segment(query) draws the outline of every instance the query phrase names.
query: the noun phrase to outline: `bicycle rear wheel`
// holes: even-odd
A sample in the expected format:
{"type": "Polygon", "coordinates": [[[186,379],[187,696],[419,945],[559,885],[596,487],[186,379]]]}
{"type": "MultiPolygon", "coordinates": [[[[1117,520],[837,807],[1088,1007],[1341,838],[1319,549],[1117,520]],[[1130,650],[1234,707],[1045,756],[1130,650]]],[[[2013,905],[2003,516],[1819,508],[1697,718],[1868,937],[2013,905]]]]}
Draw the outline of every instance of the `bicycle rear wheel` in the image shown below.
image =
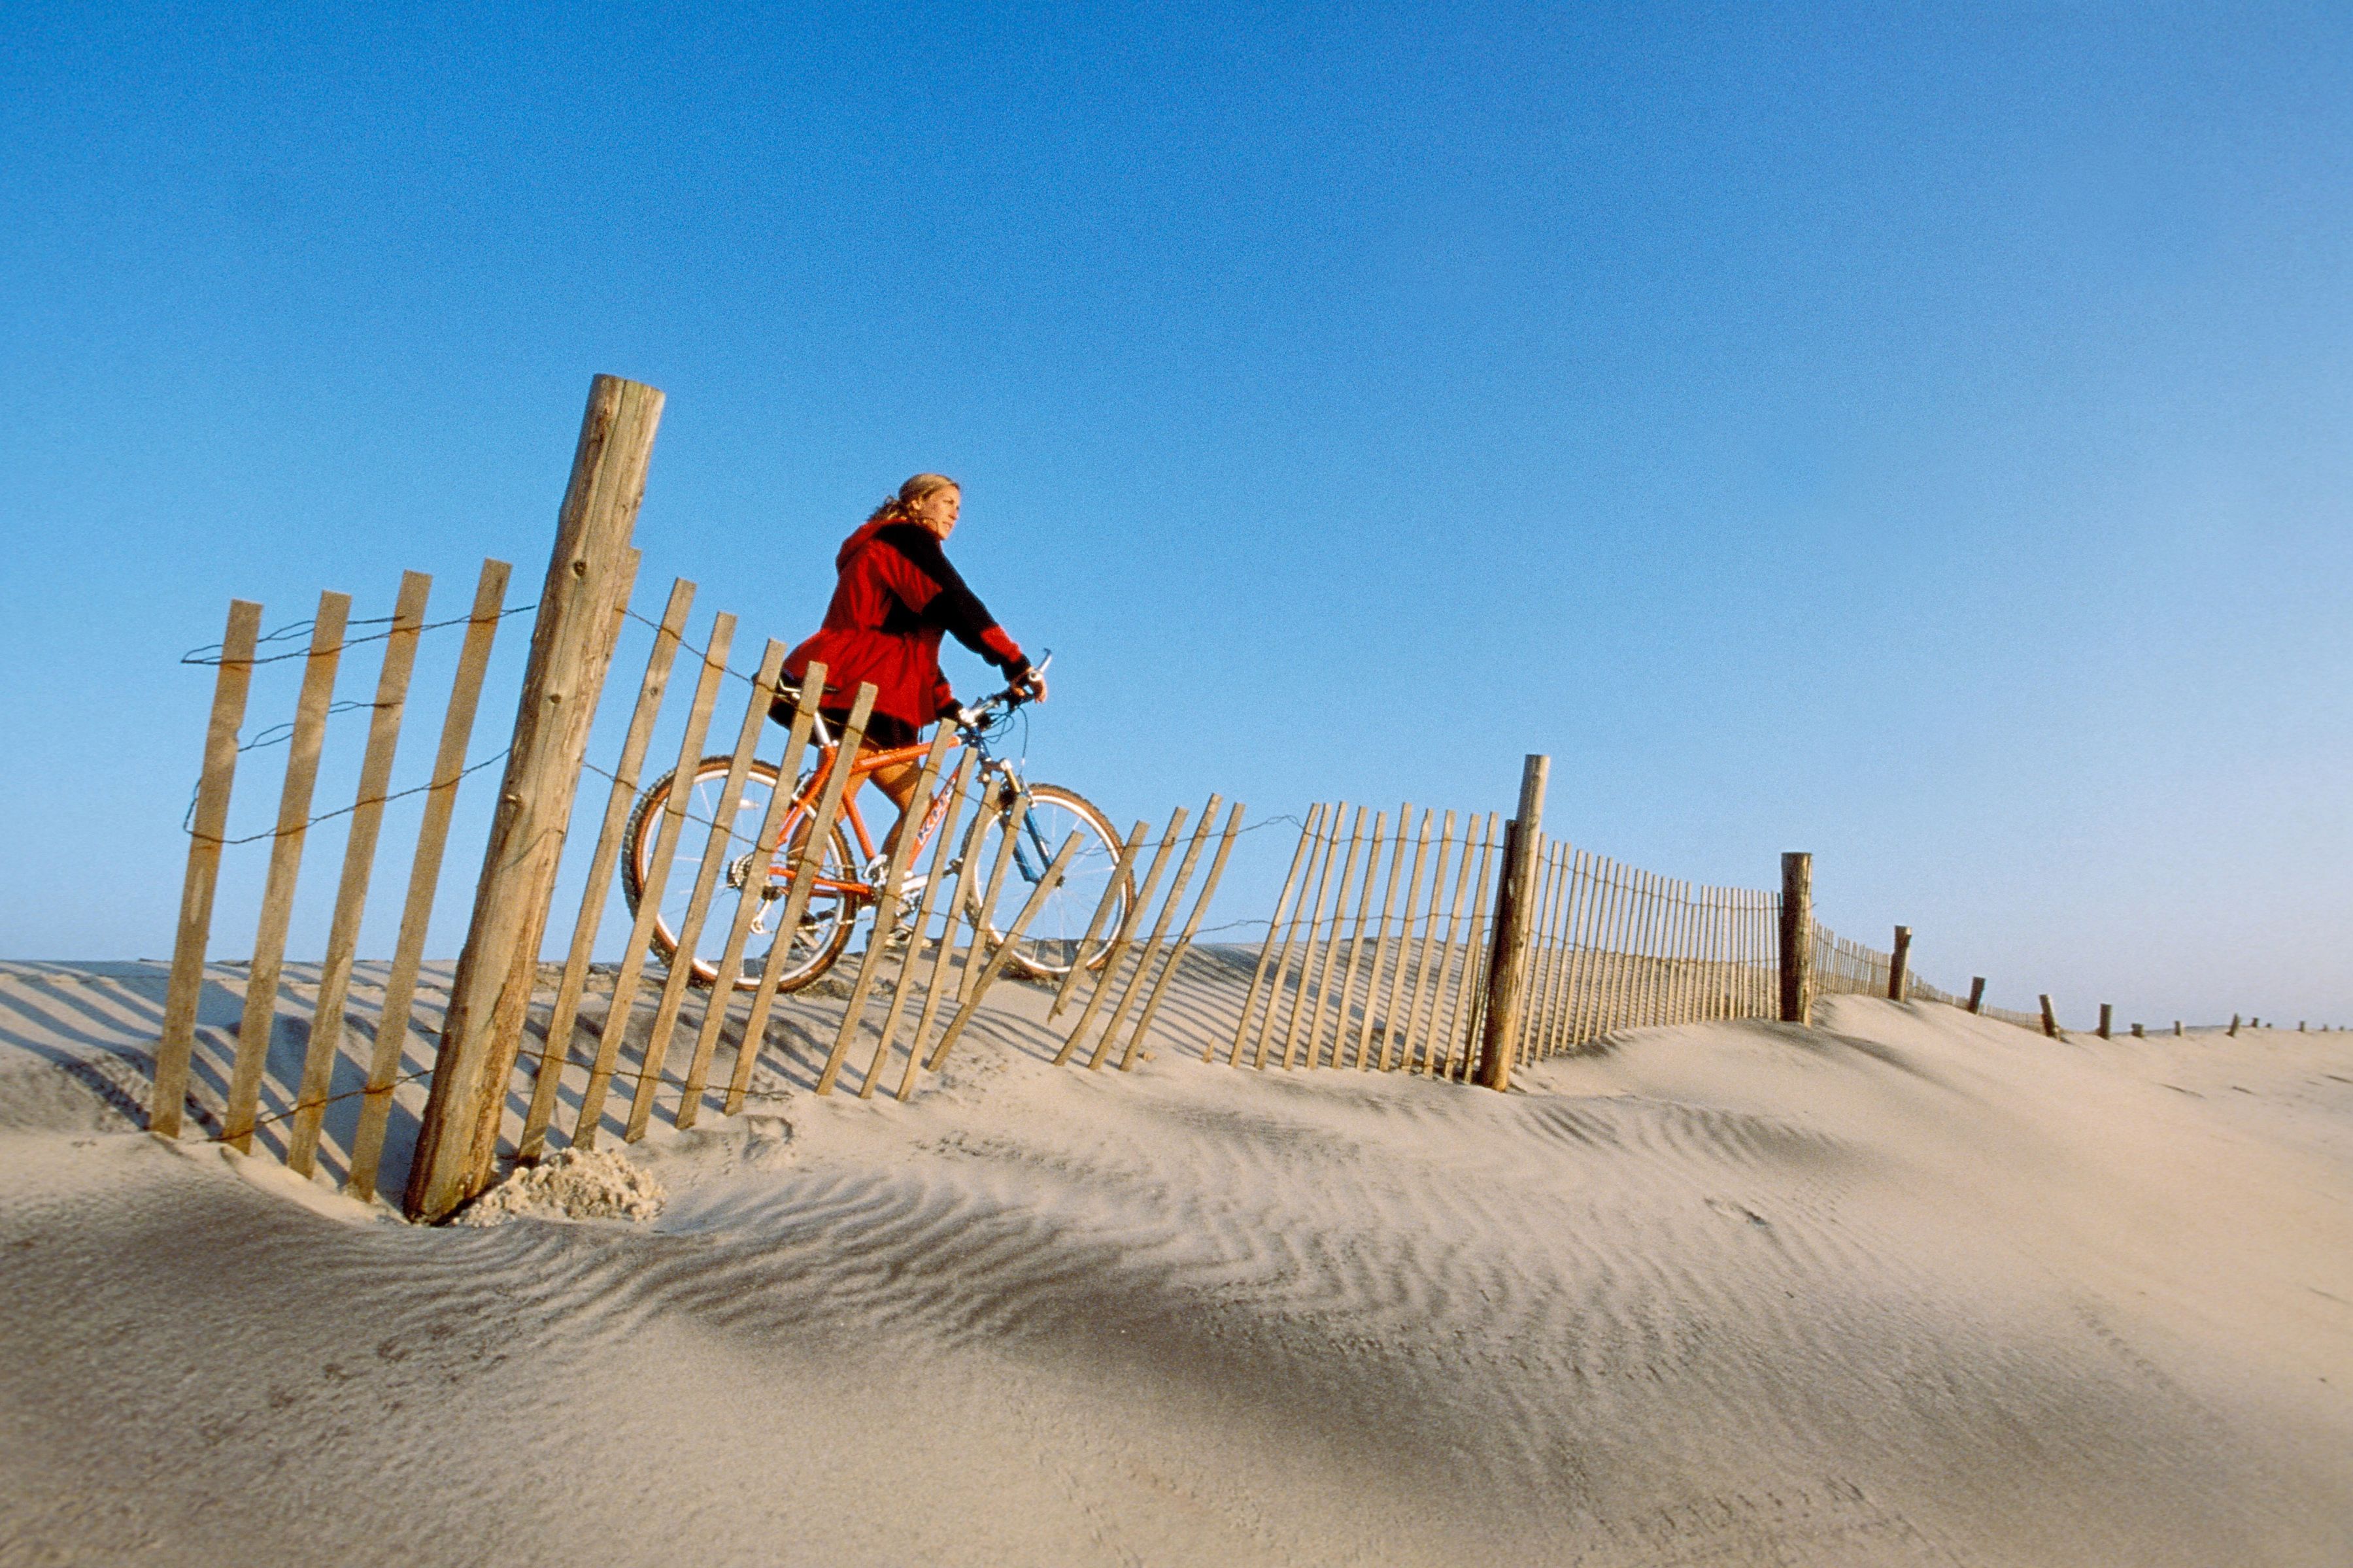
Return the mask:
{"type": "MultiPolygon", "coordinates": [[[[1123,876],[1113,891],[1122,842],[1104,813],[1074,792],[1052,784],[1032,784],[1027,820],[1013,825],[1009,802],[988,826],[976,850],[976,876],[985,879],[991,872],[1012,828],[1012,858],[994,903],[982,917],[991,947],[999,946],[1066,837],[1074,830],[1082,837],[1061,882],[1030,922],[1008,955],[1008,967],[1035,979],[1058,979],[1069,973],[1092,921],[1108,893],[1113,898],[1083,956],[1088,968],[1100,968],[1134,892],[1133,874],[1123,876]]],[[[973,896],[976,905],[986,891],[985,881],[976,883],[973,896]]]]}
{"type": "MultiPolygon", "coordinates": [[[[773,766],[754,763],[741,798],[726,816],[729,838],[691,960],[692,984],[713,987],[752,866],[756,836],[777,783],[773,766]]],[[[839,821],[828,839],[818,883],[783,962],[778,990],[796,991],[826,973],[847,944],[864,900],[825,885],[860,880],[849,835],[839,821]]],[[[711,826],[721,816],[730,758],[708,755],[700,762],[686,784],[686,816],[654,919],[650,947],[665,963],[674,963],[711,826]]],[[[652,878],[659,826],[678,779],[675,772],[658,780],[639,796],[625,836],[622,866],[625,899],[634,915],[652,878]]],[[[779,868],[769,879],[731,984],[738,990],[754,990],[776,942],[792,874],[779,868]]],[[[792,847],[806,838],[807,813],[797,810],[786,817],[783,842],[792,847]]],[[[777,861],[789,866],[793,858],[780,852],[777,861]]]]}

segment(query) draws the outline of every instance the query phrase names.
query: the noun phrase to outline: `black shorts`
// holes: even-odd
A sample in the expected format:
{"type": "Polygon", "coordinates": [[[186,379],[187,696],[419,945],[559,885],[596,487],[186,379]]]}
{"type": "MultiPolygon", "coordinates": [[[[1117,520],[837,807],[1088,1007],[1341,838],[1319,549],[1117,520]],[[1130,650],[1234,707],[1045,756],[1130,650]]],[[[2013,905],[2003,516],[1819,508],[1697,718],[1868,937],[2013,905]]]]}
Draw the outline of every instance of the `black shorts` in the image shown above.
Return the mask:
{"type": "MultiPolygon", "coordinates": [[[[871,714],[864,734],[863,750],[896,750],[921,744],[920,728],[892,715],[877,712],[871,714]]],[[[772,705],[771,717],[774,721],[789,726],[798,705],[791,693],[777,697],[772,705]]],[[[838,738],[848,723],[849,710],[820,706],[819,712],[831,732],[838,738]]]]}

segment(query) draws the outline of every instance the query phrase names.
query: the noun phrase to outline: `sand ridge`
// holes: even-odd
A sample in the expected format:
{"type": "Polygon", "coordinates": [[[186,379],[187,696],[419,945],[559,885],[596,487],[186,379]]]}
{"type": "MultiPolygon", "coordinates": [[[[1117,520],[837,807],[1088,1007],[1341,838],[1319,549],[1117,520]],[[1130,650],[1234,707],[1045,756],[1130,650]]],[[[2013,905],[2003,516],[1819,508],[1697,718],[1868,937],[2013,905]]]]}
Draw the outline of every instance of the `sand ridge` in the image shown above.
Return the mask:
{"type": "Polygon", "coordinates": [[[773,1073],[750,1114],[634,1148],[671,1196],[652,1227],[520,1220],[483,1232],[332,1224],[214,1165],[173,1159],[74,1079],[79,1123],[23,1087],[54,1060],[0,1072],[0,1317],[24,1351],[1,1363],[0,1561],[106,1561],[146,1546],[197,1561],[455,1561],[477,1549],[607,1562],[1109,1563],[2338,1563],[2353,1509],[2353,1248],[2352,1068],[2331,1036],[2054,1043],[1940,1007],[1833,999],[1812,1029],[1725,1024],[1642,1031],[1532,1070],[1511,1095],[1388,1075],[1234,1071],[1196,1055],[1232,1016],[1225,971],[1212,963],[1134,1075],[1053,1070],[1040,999],[1017,992],[912,1105],[818,1099],[773,1073]]]}

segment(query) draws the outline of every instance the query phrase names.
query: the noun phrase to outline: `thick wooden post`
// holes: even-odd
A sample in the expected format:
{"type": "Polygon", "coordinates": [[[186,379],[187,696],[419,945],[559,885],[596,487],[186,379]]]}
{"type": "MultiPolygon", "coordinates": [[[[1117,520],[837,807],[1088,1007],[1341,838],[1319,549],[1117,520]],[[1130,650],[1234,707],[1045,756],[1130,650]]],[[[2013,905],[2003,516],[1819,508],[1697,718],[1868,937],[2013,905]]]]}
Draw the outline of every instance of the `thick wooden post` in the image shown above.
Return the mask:
{"type": "Polygon", "coordinates": [[[2099,1022],[2097,1028],[2098,1037],[2104,1040],[2111,1037],[2112,1017],[2112,1004],[2104,1003],[2100,1005],[2099,1022]]]}
{"type": "Polygon", "coordinates": [[[2227,1037],[2235,1037],[2241,1026],[2241,1018],[2239,1014],[2234,1013],[2226,1033],[2227,1037]]]}
{"type": "Polygon", "coordinates": [[[1785,852],[1782,857],[1783,883],[1779,923],[1780,1021],[1802,1024],[1809,1023],[1812,993],[1811,965],[1813,939],[1810,886],[1811,857],[1810,852],[1785,852]]]}
{"type": "Polygon", "coordinates": [[[518,712],[467,938],[456,972],[404,1207],[412,1217],[438,1220],[485,1187],[491,1176],[504,1099],[537,970],[537,952],[596,701],[614,647],[617,608],[628,586],[630,543],[664,396],[658,389],[601,374],[592,384],[533,634],[518,712]]]}
{"type": "Polygon", "coordinates": [[[1972,985],[1966,1009],[1972,1014],[1981,1013],[1984,994],[1987,983],[1985,977],[1977,976],[1972,979],[1972,985]]]}
{"type": "Polygon", "coordinates": [[[1898,925],[1894,927],[1893,952],[1891,956],[1888,993],[1889,1000],[1900,1003],[1906,1000],[1908,972],[1908,954],[1912,934],[1909,926],[1898,925]]]}
{"type": "Polygon", "coordinates": [[[1535,878],[1542,844],[1542,819],[1548,781],[1549,757],[1542,753],[1525,756],[1515,819],[1505,826],[1503,874],[1499,877],[1476,1082],[1491,1089],[1504,1090],[1509,1088],[1512,1056],[1517,1040],[1528,966],[1535,878]]]}
{"type": "Polygon", "coordinates": [[[2042,994],[2039,997],[2041,1006],[2042,1028],[2047,1037],[2056,1038],[2059,1035],[2059,1029],[2057,1025],[2051,997],[2048,994],[2042,994]]]}

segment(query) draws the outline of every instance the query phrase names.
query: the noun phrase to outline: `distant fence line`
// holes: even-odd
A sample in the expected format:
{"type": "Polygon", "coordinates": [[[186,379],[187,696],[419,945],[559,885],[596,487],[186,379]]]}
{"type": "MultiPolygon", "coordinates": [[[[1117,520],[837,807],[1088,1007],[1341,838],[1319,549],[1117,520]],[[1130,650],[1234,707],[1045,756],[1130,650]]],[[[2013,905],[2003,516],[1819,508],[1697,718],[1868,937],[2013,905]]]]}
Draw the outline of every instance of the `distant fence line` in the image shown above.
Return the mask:
{"type": "MultiPolygon", "coordinates": [[[[1501,817],[1403,806],[1392,814],[1345,802],[1312,807],[1270,923],[1236,1032],[1207,1058],[1259,1068],[1341,1067],[1467,1079],[1477,1057],[1493,957],[1491,896],[1504,836],[1501,817]]],[[[1780,892],[1683,882],[1539,835],[1528,944],[1527,994],[1512,1037],[1515,1064],[1542,1059],[1628,1028],[1711,1020],[1781,1018],[1780,892]]],[[[1958,999],[1905,972],[1899,984],[1894,958],[1815,925],[1811,935],[1813,994],[1864,994],[1960,1005],[1958,999]]]]}
{"type": "MultiPolygon", "coordinates": [[[[446,1215],[488,1184],[499,1158],[596,1144],[617,1085],[621,1137],[641,1138],[658,1110],[689,1129],[712,1100],[736,1112],[775,1037],[785,962],[828,854],[872,694],[868,687],[790,846],[783,803],[807,763],[818,671],[804,687],[765,810],[754,809],[753,751],[779,700],[795,698],[774,641],[754,678],[727,667],[734,617],[720,613],[704,647],[683,637],[694,584],[675,583],[659,621],[629,607],[638,558],[628,542],[661,403],[657,391],[596,378],[533,631],[510,743],[490,759],[467,761],[494,637],[506,617],[507,563],[485,561],[467,616],[427,624],[428,576],[407,572],[386,622],[352,623],[348,595],[322,594],[302,654],[261,655],[260,605],[233,602],[216,669],[149,1122],[175,1137],[199,1067],[218,1105],[204,1113],[221,1142],[250,1151],[258,1126],[283,1122],[285,1163],[307,1176],[330,1142],[354,1195],[374,1194],[397,1089],[430,1078],[404,1206],[418,1218],[446,1215]],[[234,1040],[196,1026],[227,820],[254,666],[297,656],[303,668],[286,756],[256,933],[234,1040]],[[499,760],[505,765],[469,927],[428,1069],[411,1066],[426,939],[462,779],[499,760]],[[308,827],[331,816],[350,818],[331,924],[299,1061],[271,1063],[290,923],[308,827]],[[426,796],[377,1020],[364,1038],[346,1009],[386,801],[426,796]],[[465,626],[428,783],[396,793],[389,785],[421,633],[465,626]],[[658,826],[635,823],[650,739],[673,687],[690,694],[678,777],[720,779],[717,805],[697,813],[673,787],[658,826]],[[592,761],[588,737],[622,623],[630,618],[656,632],[618,756],[592,761]],[[566,830],[595,845],[536,1051],[530,1026],[566,830]],[[311,811],[329,714],[355,707],[371,712],[354,800],[311,811]],[[638,906],[601,1017],[586,1007],[594,950],[617,872],[638,906]],[[687,892],[676,946],[741,983],[705,988],[656,941],[653,916],[675,868],[687,892]],[[333,701],[341,656],[368,641],[384,646],[372,702],[333,701]],[[777,934],[764,963],[743,960],[753,925],[773,913],[777,934]],[[609,784],[601,816],[572,809],[591,774],[609,784]],[[735,721],[732,752],[702,755],[714,719],[735,721]],[[357,1100],[357,1114],[330,1140],[327,1108],[357,1100]],[[749,687],[741,713],[719,700],[729,676],[749,687]],[[641,826],[652,851],[622,864],[641,826]],[[788,892],[763,897],[789,859],[788,892]]],[[[1695,885],[1646,871],[1541,832],[1545,760],[1532,757],[1515,815],[1318,804],[1305,816],[1233,1031],[1205,1054],[1251,1068],[1345,1067],[1507,1085],[1511,1070],[1625,1029],[1711,1019],[1806,1020],[1815,995],[1853,994],[1948,1003],[2032,1029],[2051,1020],[1982,1007],[1982,979],[1966,1002],[1912,975],[1904,927],[1891,953],[1841,938],[1811,920],[1810,856],[1785,857],[1781,890],[1695,885]]],[[[1029,818],[1018,775],[976,780],[970,753],[952,778],[921,890],[899,906],[919,836],[906,833],[874,885],[873,931],[820,1058],[806,1060],[814,1091],[906,1097],[949,1056],[1071,866],[1082,835],[1037,850],[1000,907],[1015,837],[988,826],[1029,818]]],[[[1213,795],[1202,810],[1126,834],[1082,935],[1071,937],[1049,1023],[1076,1010],[1055,1063],[1132,1068],[1198,938],[1245,816],[1213,795]]],[[[941,776],[944,733],[923,763],[924,789],[941,776]]]]}

